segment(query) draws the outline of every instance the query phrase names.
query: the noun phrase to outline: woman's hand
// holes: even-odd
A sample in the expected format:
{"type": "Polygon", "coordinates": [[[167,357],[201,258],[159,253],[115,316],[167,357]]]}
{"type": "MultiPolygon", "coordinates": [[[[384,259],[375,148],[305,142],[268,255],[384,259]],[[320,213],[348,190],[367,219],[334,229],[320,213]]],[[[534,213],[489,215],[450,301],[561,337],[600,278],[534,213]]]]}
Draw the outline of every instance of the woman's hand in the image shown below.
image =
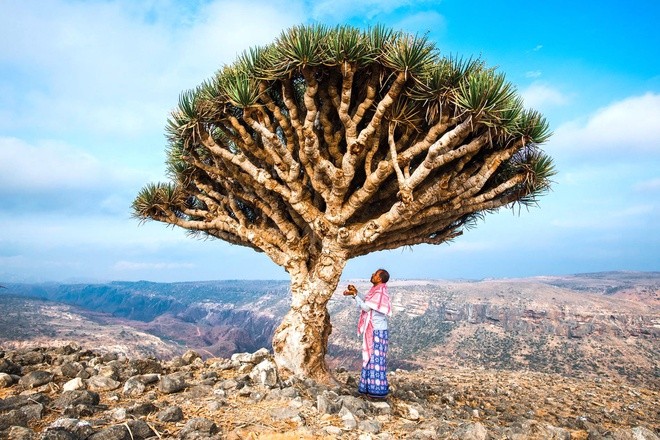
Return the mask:
{"type": "Polygon", "coordinates": [[[357,290],[355,286],[351,284],[350,283],[347,287],[347,288],[343,293],[343,295],[348,296],[356,296],[357,292],[357,290]]]}

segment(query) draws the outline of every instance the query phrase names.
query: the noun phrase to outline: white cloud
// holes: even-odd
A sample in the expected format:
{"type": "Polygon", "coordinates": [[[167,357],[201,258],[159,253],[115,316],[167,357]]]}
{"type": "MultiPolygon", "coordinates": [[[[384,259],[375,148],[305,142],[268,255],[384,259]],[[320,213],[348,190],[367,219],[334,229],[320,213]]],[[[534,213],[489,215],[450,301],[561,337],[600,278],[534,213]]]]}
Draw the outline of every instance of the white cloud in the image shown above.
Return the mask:
{"type": "Polygon", "coordinates": [[[596,153],[610,157],[614,154],[621,157],[637,156],[641,154],[656,156],[660,154],[660,98],[660,94],[648,93],[641,96],[635,96],[613,103],[606,107],[599,109],[584,122],[573,121],[559,127],[551,140],[552,146],[567,154],[596,153]]]}
{"type": "Polygon", "coordinates": [[[204,2],[198,9],[192,9],[183,2],[158,3],[157,9],[148,3],[135,3],[128,0],[75,2],[61,0],[27,1],[4,4],[0,24],[3,34],[11,36],[10,44],[0,44],[0,62],[9,74],[0,79],[0,90],[9,92],[0,104],[0,115],[7,113],[11,117],[0,122],[0,129],[17,130],[24,128],[63,131],[114,133],[121,134],[160,130],[170,109],[175,106],[178,94],[183,90],[192,88],[211,76],[224,64],[232,62],[237,53],[250,46],[271,41],[283,29],[301,21],[304,15],[296,2],[263,1],[251,2],[226,1],[204,2]]]}
{"type": "Polygon", "coordinates": [[[272,1],[243,2],[231,1],[215,1],[201,10],[194,27],[190,29],[178,44],[177,50],[184,61],[201,67],[201,70],[206,72],[204,79],[211,75],[226,63],[232,62],[239,53],[252,46],[270,43],[285,29],[304,21],[303,6],[296,2],[272,1]]]}
{"type": "MultiPolygon", "coordinates": [[[[537,109],[541,109],[550,106],[559,106],[566,105],[569,101],[567,97],[558,90],[546,84],[535,82],[521,92],[526,107],[537,109]]],[[[539,71],[537,75],[541,75],[539,71]]]]}
{"type": "Polygon", "coordinates": [[[542,72],[540,70],[536,70],[534,71],[529,71],[525,73],[525,77],[530,78],[538,78],[542,76],[542,72]]]}
{"type": "Polygon", "coordinates": [[[5,191],[10,190],[33,191],[67,189],[75,188],[87,191],[95,187],[107,187],[123,183],[125,185],[128,180],[140,178],[137,173],[125,169],[119,170],[112,166],[101,162],[89,153],[58,141],[43,141],[33,145],[16,138],[0,138],[0,187],[5,191]]]}

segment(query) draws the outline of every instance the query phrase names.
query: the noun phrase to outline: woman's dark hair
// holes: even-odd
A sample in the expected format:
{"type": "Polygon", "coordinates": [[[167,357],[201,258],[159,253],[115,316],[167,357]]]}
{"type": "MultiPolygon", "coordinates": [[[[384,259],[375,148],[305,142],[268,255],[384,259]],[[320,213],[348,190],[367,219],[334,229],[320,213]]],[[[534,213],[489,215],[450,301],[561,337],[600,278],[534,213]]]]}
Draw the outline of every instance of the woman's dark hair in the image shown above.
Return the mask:
{"type": "Polygon", "coordinates": [[[378,269],[378,271],[380,275],[380,279],[383,283],[387,283],[389,280],[390,276],[387,270],[380,268],[382,269],[378,269]]]}

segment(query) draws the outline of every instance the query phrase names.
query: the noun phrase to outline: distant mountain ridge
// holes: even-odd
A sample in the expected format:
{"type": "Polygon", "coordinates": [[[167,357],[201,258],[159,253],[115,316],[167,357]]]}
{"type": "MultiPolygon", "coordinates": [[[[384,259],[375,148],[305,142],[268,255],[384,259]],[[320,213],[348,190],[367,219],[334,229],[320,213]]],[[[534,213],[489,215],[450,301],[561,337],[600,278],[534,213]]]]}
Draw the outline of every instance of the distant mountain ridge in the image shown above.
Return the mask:
{"type": "MultiPolygon", "coordinates": [[[[425,365],[460,365],[512,370],[524,369],[568,375],[600,375],[621,377],[633,382],[659,385],[660,333],[660,272],[605,272],[564,276],[548,276],[518,279],[493,279],[476,281],[434,280],[394,280],[389,283],[395,312],[391,320],[391,366],[412,368],[425,365]]],[[[271,335],[289,307],[288,281],[219,281],[171,283],[119,282],[96,284],[23,284],[1,283],[0,299],[7,309],[22,310],[18,315],[7,313],[0,318],[0,346],[25,346],[31,344],[55,344],[82,337],[97,348],[106,346],[163,357],[174,356],[191,347],[203,354],[227,357],[236,352],[270,348],[271,335]]],[[[359,343],[355,328],[357,313],[352,302],[337,293],[329,303],[333,326],[328,359],[331,365],[355,368],[359,365],[359,343]]],[[[368,280],[353,280],[360,290],[369,288],[368,280]]]]}

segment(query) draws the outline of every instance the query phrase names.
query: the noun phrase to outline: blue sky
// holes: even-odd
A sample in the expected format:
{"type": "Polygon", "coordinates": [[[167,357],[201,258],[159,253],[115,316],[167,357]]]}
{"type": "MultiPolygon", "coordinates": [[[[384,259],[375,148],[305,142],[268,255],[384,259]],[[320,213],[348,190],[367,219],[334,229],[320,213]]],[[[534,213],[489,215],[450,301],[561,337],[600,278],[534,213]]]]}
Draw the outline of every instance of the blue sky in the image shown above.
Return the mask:
{"type": "Polygon", "coordinates": [[[615,270],[660,271],[660,33],[655,28],[660,20],[660,3],[653,1],[544,2],[356,0],[308,1],[134,1],[0,0],[0,282],[125,280],[180,281],[188,280],[288,278],[285,272],[261,254],[218,241],[189,239],[183,231],[154,222],[141,225],[130,217],[130,203],[143,184],[164,179],[165,122],[181,91],[196,86],[247,47],[272,41],[285,28],[301,23],[351,24],[364,27],[379,23],[414,33],[427,33],[443,53],[483,58],[490,66],[497,66],[524,96],[526,105],[544,112],[555,134],[544,148],[555,160],[558,170],[553,191],[540,200],[539,207],[521,211],[501,210],[450,244],[376,253],[348,262],[344,278],[368,277],[374,267],[386,267],[396,278],[499,278],[615,270]]]}

